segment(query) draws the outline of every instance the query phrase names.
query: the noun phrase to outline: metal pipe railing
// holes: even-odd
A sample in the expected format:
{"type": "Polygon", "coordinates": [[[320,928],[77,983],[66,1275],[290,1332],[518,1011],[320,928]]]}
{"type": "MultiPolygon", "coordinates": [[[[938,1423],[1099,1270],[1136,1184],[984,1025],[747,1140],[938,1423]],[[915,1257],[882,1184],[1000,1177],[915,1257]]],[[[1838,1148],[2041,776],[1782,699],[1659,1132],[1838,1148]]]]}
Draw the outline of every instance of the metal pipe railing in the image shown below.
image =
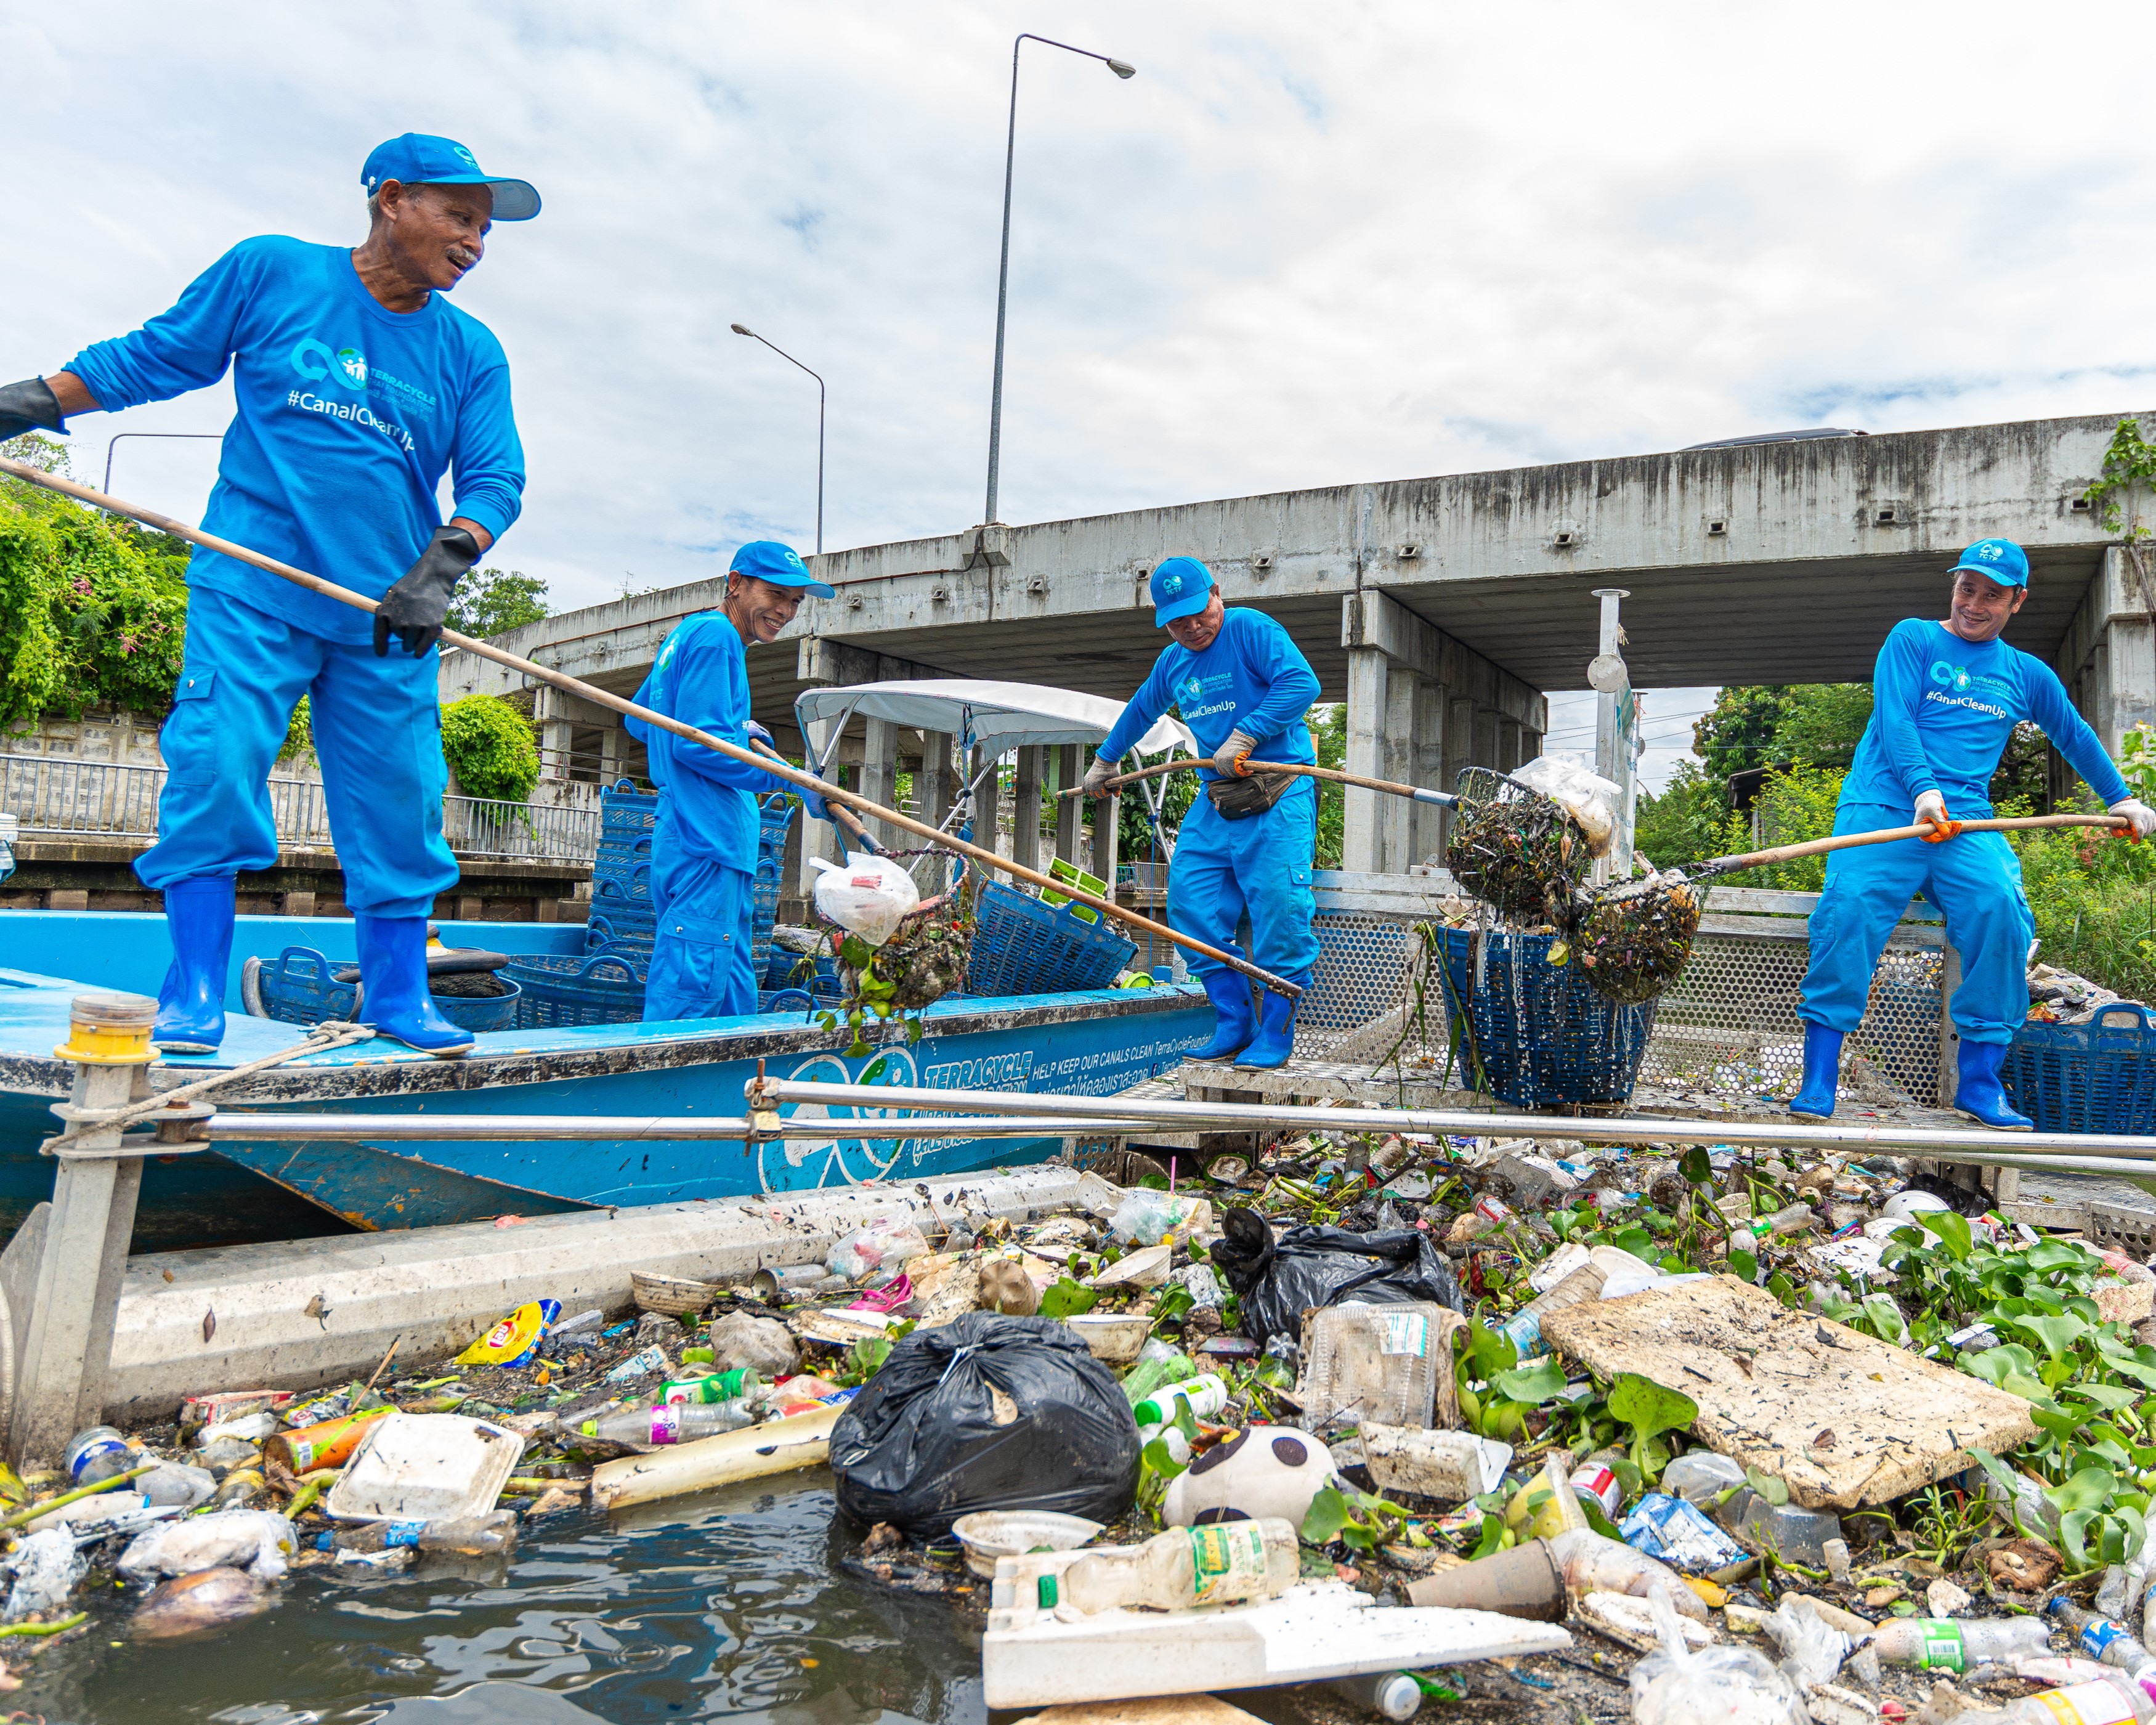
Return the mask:
{"type": "Polygon", "coordinates": [[[904,1108],[936,1112],[983,1108],[1022,1114],[1036,1109],[1078,1117],[1138,1117],[1156,1130],[1259,1131],[1278,1127],[1327,1131],[1408,1132],[1441,1136],[1581,1137],[1610,1144],[1694,1144],[1902,1152],[1999,1166],[2064,1167],[2063,1157],[2113,1172],[2156,1173],[2156,1137],[2013,1132],[1885,1125],[1845,1126],[1492,1113],[1463,1111],[1231,1104],[1120,1096],[1090,1097],[830,1084],[759,1077],[744,1087],[752,1113],[785,1104],[815,1103],[904,1108]]]}
{"type": "Polygon", "coordinates": [[[783,1118],[770,1127],[742,1117],[471,1115],[259,1114],[219,1111],[198,1124],[189,1134],[189,1141],[217,1142],[301,1141],[392,1142],[588,1140],[663,1142],[939,1138],[947,1139],[1125,1135],[1146,1130],[1143,1121],[1043,1117],[921,1117],[842,1118],[783,1118]]]}

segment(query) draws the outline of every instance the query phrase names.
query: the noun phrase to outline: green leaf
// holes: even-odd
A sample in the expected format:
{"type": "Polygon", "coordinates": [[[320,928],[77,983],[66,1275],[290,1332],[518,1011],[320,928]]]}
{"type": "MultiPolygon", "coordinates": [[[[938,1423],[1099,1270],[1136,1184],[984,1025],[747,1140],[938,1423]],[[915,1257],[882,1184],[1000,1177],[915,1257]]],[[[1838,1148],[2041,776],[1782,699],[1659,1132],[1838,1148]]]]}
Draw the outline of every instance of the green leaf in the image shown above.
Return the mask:
{"type": "Polygon", "coordinates": [[[1678,1159],[1677,1171],[1688,1182],[1697,1187],[1710,1187],[1713,1181],[1713,1173],[1709,1153],[1704,1147],[1694,1146],[1678,1159]]]}
{"type": "Polygon", "coordinates": [[[2058,1537],[2059,1543],[2074,1567],[2079,1568],[2089,1567],[2084,1544],[2084,1535],[2087,1526],[2096,1516],[2096,1511],[2082,1508],[2061,1516],[2058,1537]]]}
{"type": "Polygon", "coordinates": [[[1143,1468],[1165,1480],[1172,1479],[1185,1471],[1188,1465],[1176,1460],[1163,1438],[1157,1437],[1144,1446],[1141,1458],[1143,1468]]]}
{"type": "Polygon", "coordinates": [[[2139,1393],[2124,1387],[2084,1381],[2068,1386],[2070,1393],[2087,1399],[2107,1411],[2115,1413],[2133,1406],[2142,1399],[2139,1393]]]}
{"type": "Polygon", "coordinates": [[[1727,1261],[1732,1273],[1748,1282],[1756,1281],[1758,1274],[1758,1260],[1753,1253],[1739,1250],[1731,1250],[1727,1255],[1727,1261]]]}
{"type": "Polygon", "coordinates": [[[1952,1210],[1927,1211],[1918,1212],[1917,1219],[1922,1227],[1938,1236],[1948,1252],[1958,1262],[1965,1262],[1970,1255],[1973,1241],[1971,1230],[1966,1219],[1952,1210]]]}
{"type": "Polygon", "coordinates": [[[1467,1352],[1472,1363],[1474,1378],[1486,1382],[1493,1381],[1497,1373],[1512,1368],[1518,1362],[1517,1348],[1511,1338],[1499,1330],[1486,1324],[1477,1323],[1468,1326],[1467,1352]]]}
{"type": "Polygon", "coordinates": [[[1510,1399],[1531,1405],[1542,1405],[1566,1388],[1565,1372],[1554,1358],[1545,1356],[1530,1366],[1498,1373],[1490,1380],[1496,1389],[1510,1399]]]}
{"type": "Polygon", "coordinates": [[[2046,1488],[2044,1493],[2064,1513],[2101,1508],[2118,1488],[2118,1476],[2109,1470],[2088,1466],[2079,1471],[2062,1484],[2046,1488]]]}
{"type": "Polygon", "coordinates": [[[2063,1313],[2056,1316],[2026,1317],[2008,1320],[2016,1330],[2032,1336],[2043,1344],[2052,1360],[2061,1360],[2071,1353],[2077,1342],[2089,1332],[2090,1326],[2080,1318],[2063,1313]]]}
{"type": "Polygon", "coordinates": [[[1647,1229],[1635,1224],[1620,1230],[1612,1235],[1611,1243],[1632,1255],[1643,1258],[1652,1245],[1653,1237],[1647,1229]]]}
{"type": "Polygon", "coordinates": [[[1322,1547],[1332,1542],[1351,1522],[1351,1512],[1347,1499],[1336,1486],[1327,1484],[1314,1496],[1300,1527],[1300,1538],[1307,1543],[1322,1547]]]}
{"type": "Polygon", "coordinates": [[[1748,1466],[1745,1468],[1746,1481],[1757,1494],[1774,1507],[1785,1506],[1789,1500],[1789,1489],[1785,1481],[1778,1477],[1764,1474],[1748,1466]]]}
{"type": "Polygon", "coordinates": [[[1502,1516],[1492,1513],[1485,1513],[1481,1534],[1471,1558],[1480,1558],[1491,1554],[1501,1548],[1505,1530],[1502,1516]]]}
{"type": "Polygon", "coordinates": [[[1961,1369],[1996,1385],[2002,1385],[2008,1374],[2015,1373],[2033,1376],[2038,1368],[2030,1350],[2019,1343],[2005,1343],[1976,1353],[1962,1353],[1957,1359],[1961,1369]]]}
{"type": "Polygon", "coordinates": [[[1637,1373],[1625,1373],[1617,1375],[1606,1403],[1610,1414],[1634,1429],[1636,1440],[1643,1442],[1665,1431],[1686,1428],[1699,1417],[1697,1404],[1689,1397],[1637,1373]]]}
{"type": "Polygon", "coordinates": [[[1101,1297],[1099,1291],[1084,1287],[1067,1276],[1060,1276],[1043,1292],[1038,1310],[1039,1316],[1058,1320],[1091,1311],[1101,1297]]]}

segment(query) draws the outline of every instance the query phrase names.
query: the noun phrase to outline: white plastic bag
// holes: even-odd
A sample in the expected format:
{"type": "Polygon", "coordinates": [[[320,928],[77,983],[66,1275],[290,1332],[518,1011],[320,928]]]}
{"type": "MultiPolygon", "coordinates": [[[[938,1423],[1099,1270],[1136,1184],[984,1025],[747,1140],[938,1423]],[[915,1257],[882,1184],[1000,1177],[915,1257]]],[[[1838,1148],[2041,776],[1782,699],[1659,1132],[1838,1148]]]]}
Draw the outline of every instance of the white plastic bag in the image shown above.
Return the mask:
{"type": "Polygon", "coordinates": [[[826,917],[876,947],[883,944],[920,903],[917,888],[906,869],[887,858],[851,853],[844,866],[818,857],[809,860],[820,872],[814,891],[817,911],[826,917]]]}
{"type": "Polygon", "coordinates": [[[1204,1199],[1173,1194],[1153,1189],[1142,1188],[1132,1190],[1118,1207],[1110,1222],[1110,1236],[1120,1244],[1158,1245],[1170,1232],[1190,1228],[1204,1199]]]}
{"type": "Polygon", "coordinates": [[[167,1523],[142,1533],[130,1543],[116,1565],[121,1574],[136,1581],[156,1576],[180,1576],[215,1568],[229,1567],[245,1569],[259,1579],[275,1579],[286,1573],[287,1554],[298,1549],[292,1524],[280,1514],[259,1510],[231,1510],[167,1523]]]}
{"type": "Polygon", "coordinates": [[[834,1245],[825,1263],[830,1272],[857,1282],[884,1271],[897,1272],[907,1260],[926,1255],[929,1250],[927,1240],[910,1218],[880,1216],[834,1245]]]}
{"type": "Polygon", "coordinates": [[[1550,798],[1572,814],[1588,839],[1590,854],[1598,858],[1607,855],[1616,831],[1616,812],[1622,793],[1619,786],[1590,771],[1575,757],[1563,754],[1545,754],[1517,769],[1510,776],[1520,783],[1550,798]]]}
{"type": "Polygon", "coordinates": [[[1753,1649],[1720,1645],[1694,1654],[1686,1646],[1669,1592],[1658,1587],[1650,1597],[1664,1644],[1662,1651],[1641,1659],[1629,1675],[1635,1725],[1809,1725],[1810,1715],[1802,1696],[1789,1676],[1753,1649]]]}

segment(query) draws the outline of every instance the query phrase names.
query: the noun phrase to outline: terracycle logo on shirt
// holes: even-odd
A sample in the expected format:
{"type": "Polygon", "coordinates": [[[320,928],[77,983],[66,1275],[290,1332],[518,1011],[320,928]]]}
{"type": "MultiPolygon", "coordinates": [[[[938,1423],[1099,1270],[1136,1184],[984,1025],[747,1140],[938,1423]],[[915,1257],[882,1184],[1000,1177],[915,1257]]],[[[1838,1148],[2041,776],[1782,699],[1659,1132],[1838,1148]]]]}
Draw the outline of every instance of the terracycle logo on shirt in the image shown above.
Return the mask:
{"type": "Polygon", "coordinates": [[[1178,703],[1185,721],[1229,711],[1235,704],[1230,691],[1233,680],[1231,673],[1221,672],[1202,677],[1194,673],[1178,683],[1178,703]]]}
{"type": "Polygon", "coordinates": [[[1929,670],[1932,681],[1942,687],[1959,692],[1966,691],[1971,679],[1967,670],[1943,661],[1935,661],[1929,670]]]}
{"type": "Polygon", "coordinates": [[[354,390],[365,391],[368,378],[368,364],[363,353],[351,346],[332,351],[326,342],[311,336],[300,339],[291,353],[290,362],[296,372],[312,381],[334,377],[354,390]]]}

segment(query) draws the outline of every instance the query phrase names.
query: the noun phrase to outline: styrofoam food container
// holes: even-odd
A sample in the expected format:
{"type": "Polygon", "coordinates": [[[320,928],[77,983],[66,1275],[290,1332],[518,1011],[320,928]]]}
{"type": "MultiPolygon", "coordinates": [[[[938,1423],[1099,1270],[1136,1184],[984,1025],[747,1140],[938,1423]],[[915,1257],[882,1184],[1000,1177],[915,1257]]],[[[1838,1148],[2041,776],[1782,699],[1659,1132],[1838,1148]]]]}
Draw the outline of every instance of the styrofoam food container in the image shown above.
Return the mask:
{"type": "Polygon", "coordinates": [[[416,1414],[398,1412],[378,1420],[361,1442],[323,1504],[330,1516],[351,1520],[434,1521],[479,1514],[493,1509],[522,1454],[525,1440],[520,1434],[492,1422],[451,1414],[416,1414]]]}
{"type": "Polygon", "coordinates": [[[1041,1511],[984,1511],[962,1517],[952,1523],[952,1531],[964,1548],[968,1567],[979,1575],[993,1578],[998,1558],[1025,1554],[1045,1548],[1059,1552],[1081,1547],[1102,1530],[1102,1524],[1075,1516],[1041,1511]]]}

